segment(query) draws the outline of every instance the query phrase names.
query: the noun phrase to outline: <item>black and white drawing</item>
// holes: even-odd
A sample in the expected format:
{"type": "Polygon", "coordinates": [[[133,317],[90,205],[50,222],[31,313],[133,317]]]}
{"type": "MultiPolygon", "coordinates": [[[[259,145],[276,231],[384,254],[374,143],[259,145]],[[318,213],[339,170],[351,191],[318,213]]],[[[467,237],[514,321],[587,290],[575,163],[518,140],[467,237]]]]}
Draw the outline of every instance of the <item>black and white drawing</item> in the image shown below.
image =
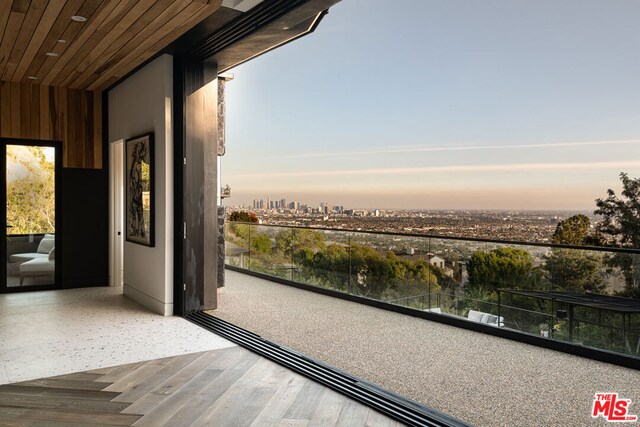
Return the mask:
{"type": "Polygon", "coordinates": [[[126,241],[154,247],[154,214],[153,151],[153,134],[150,133],[126,140],[125,146],[125,157],[126,213],[126,241]]]}

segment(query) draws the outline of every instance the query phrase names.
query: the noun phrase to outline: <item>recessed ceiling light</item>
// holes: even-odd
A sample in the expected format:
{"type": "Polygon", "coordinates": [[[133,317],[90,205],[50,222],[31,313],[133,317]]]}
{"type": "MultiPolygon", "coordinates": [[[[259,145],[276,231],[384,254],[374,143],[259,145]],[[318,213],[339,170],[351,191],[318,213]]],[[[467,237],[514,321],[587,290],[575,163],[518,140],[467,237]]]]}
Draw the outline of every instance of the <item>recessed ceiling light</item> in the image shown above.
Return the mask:
{"type": "Polygon", "coordinates": [[[66,43],[66,40],[62,39],[58,39],[57,42],[60,43],[66,43]]]}
{"type": "Polygon", "coordinates": [[[76,15],[71,17],[71,20],[78,22],[85,22],[87,19],[85,17],[78,15],[76,15]]]}
{"type": "Polygon", "coordinates": [[[55,57],[59,56],[59,54],[54,52],[47,52],[46,55],[51,57],[55,57]]]}
{"type": "Polygon", "coordinates": [[[28,76],[27,78],[31,80],[36,80],[39,78],[35,76],[28,76]]]}

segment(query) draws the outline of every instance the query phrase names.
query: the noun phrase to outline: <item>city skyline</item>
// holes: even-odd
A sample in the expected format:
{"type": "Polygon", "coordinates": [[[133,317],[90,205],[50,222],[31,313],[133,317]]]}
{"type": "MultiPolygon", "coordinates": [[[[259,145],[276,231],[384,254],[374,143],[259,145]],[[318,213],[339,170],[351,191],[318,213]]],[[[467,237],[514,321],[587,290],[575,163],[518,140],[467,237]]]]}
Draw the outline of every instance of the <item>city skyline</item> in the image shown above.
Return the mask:
{"type": "Polygon", "coordinates": [[[332,214],[350,212],[400,212],[404,211],[409,212],[445,212],[449,211],[486,212],[548,212],[563,213],[568,215],[572,215],[580,213],[590,216],[595,216],[594,209],[512,209],[486,208],[443,208],[439,209],[417,208],[385,208],[377,206],[356,206],[340,204],[331,200],[326,200],[309,202],[307,199],[301,199],[289,198],[285,196],[263,197],[259,196],[250,200],[246,203],[241,202],[235,203],[228,203],[227,207],[231,209],[247,210],[252,211],[276,211],[306,213],[319,213],[325,208],[329,209],[327,213],[332,214]]]}
{"type": "Polygon", "coordinates": [[[348,0],[335,6],[314,34],[234,69],[236,77],[227,87],[227,151],[222,164],[223,182],[232,186],[233,197],[227,204],[245,204],[268,193],[315,203],[326,200],[356,208],[405,209],[534,209],[592,210],[609,188],[619,191],[619,172],[637,176],[640,169],[640,107],[635,101],[640,95],[635,76],[640,72],[640,61],[631,54],[640,32],[632,19],[640,10],[640,4],[597,1],[536,2],[523,5],[505,1],[474,3],[405,0],[400,8],[381,1],[348,0]],[[387,66],[382,70],[381,53],[387,66]]]}

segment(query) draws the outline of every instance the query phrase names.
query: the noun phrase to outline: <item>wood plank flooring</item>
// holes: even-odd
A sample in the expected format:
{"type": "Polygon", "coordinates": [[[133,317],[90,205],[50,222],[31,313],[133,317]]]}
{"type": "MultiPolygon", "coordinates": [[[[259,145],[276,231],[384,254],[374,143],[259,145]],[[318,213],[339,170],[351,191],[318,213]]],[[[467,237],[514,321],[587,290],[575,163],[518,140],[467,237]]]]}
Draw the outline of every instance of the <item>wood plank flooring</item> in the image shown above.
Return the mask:
{"type": "Polygon", "coordinates": [[[0,386],[0,426],[66,426],[70,427],[91,426],[291,426],[399,426],[400,424],[365,406],[240,347],[222,349],[94,370],[0,386]]]}

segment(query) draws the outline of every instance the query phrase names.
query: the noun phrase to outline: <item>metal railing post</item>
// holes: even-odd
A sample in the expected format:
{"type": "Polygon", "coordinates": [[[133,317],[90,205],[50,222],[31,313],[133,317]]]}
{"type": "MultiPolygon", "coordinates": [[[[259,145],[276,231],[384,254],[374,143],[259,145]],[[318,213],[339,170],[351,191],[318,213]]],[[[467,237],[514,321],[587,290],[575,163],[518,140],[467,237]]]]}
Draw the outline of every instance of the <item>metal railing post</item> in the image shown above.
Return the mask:
{"type": "Polygon", "coordinates": [[[348,293],[350,294],[352,293],[351,289],[351,285],[352,265],[351,244],[351,233],[349,233],[348,236],[348,257],[349,267],[347,277],[348,275],[348,293]]]}
{"type": "Polygon", "coordinates": [[[497,323],[499,328],[500,327],[502,326],[501,323],[502,323],[500,319],[501,317],[501,292],[499,288],[498,290],[498,303],[497,314],[498,318],[497,323]]]}
{"type": "Polygon", "coordinates": [[[432,278],[431,265],[429,260],[429,256],[428,254],[431,253],[431,239],[429,238],[427,239],[428,243],[427,264],[428,266],[428,274],[429,286],[428,297],[429,311],[431,308],[431,282],[432,278]]]}
{"type": "Polygon", "coordinates": [[[551,301],[551,309],[550,322],[549,335],[553,340],[554,334],[553,330],[554,331],[553,327],[555,322],[554,321],[555,297],[554,299],[552,296],[551,301]]]}
{"type": "Polygon", "coordinates": [[[289,248],[290,252],[291,270],[290,268],[291,274],[291,281],[294,281],[294,272],[295,268],[294,257],[294,244],[295,238],[294,229],[291,229],[291,243],[289,248]]]}
{"type": "Polygon", "coordinates": [[[247,225],[248,229],[248,269],[251,270],[251,261],[252,257],[251,250],[251,225],[247,225]]]}

